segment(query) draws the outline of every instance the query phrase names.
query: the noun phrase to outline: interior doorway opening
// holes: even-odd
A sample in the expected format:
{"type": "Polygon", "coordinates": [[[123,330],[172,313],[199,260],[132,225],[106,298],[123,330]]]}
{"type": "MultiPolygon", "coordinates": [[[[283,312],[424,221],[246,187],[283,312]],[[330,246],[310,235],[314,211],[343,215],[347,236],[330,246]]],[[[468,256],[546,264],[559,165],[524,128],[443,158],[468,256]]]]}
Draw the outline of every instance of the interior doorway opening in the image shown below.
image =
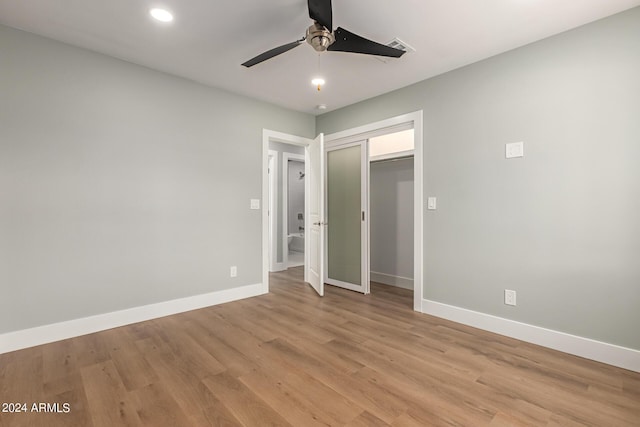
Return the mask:
{"type": "MultiPolygon", "coordinates": [[[[365,153],[359,165],[355,156],[349,163],[349,172],[341,171],[342,175],[356,177],[361,170],[362,187],[359,200],[362,207],[359,213],[356,208],[357,203],[344,215],[349,215],[350,230],[355,230],[357,226],[352,217],[354,212],[359,215],[362,231],[359,237],[353,231],[351,246],[357,248],[358,239],[361,243],[359,286],[358,281],[330,280],[332,272],[340,269],[327,267],[328,277],[327,284],[368,294],[377,288],[371,284],[380,284],[390,290],[390,285],[400,292],[413,292],[413,309],[421,312],[423,296],[423,192],[422,188],[423,166],[422,144],[423,140],[422,111],[418,111],[325,136],[325,146],[328,153],[347,153],[346,148],[360,146],[360,153],[365,153]],[[372,188],[372,179],[376,187],[372,188]]],[[[334,214],[341,209],[332,209],[332,204],[340,203],[331,200],[331,177],[328,176],[327,218],[329,233],[326,246],[330,252],[332,245],[330,232],[336,223],[341,224],[342,219],[334,214]]],[[[349,259],[351,275],[357,274],[357,264],[353,259],[349,259]]],[[[325,259],[336,261],[336,257],[327,252],[325,259]]],[[[331,175],[329,160],[327,158],[327,175],[331,175]]],[[[343,191],[337,191],[338,201],[343,191]]],[[[354,186],[350,194],[357,192],[354,186]]],[[[348,162],[341,161],[342,166],[348,162]]]]}
{"type": "MultiPolygon", "coordinates": [[[[413,243],[414,238],[413,215],[414,160],[412,155],[370,162],[370,282],[406,289],[413,290],[413,272],[414,262],[413,243]]],[[[376,290],[372,285],[372,293],[376,290]]]]}
{"type": "Polygon", "coordinates": [[[414,128],[408,124],[401,127],[386,129],[370,137],[355,141],[342,141],[326,146],[326,209],[328,226],[326,232],[326,284],[366,294],[378,290],[393,293],[387,286],[413,291],[414,259],[414,128]]]}
{"type": "Polygon", "coordinates": [[[268,167],[269,183],[268,200],[269,212],[269,272],[282,271],[292,267],[304,266],[305,240],[305,175],[305,146],[277,141],[269,141],[268,148],[268,167]]]}
{"type": "Polygon", "coordinates": [[[415,141],[414,129],[411,128],[369,138],[370,200],[370,281],[413,291],[414,257],[414,152],[415,141]]]}
{"type": "MultiPolygon", "coordinates": [[[[306,176],[305,167],[305,158],[303,154],[296,154],[285,152],[283,154],[282,187],[282,213],[283,235],[284,239],[282,243],[283,249],[283,261],[286,269],[295,267],[304,266],[305,238],[305,180],[306,176]]],[[[303,147],[293,146],[293,148],[299,149],[303,147]]]]}

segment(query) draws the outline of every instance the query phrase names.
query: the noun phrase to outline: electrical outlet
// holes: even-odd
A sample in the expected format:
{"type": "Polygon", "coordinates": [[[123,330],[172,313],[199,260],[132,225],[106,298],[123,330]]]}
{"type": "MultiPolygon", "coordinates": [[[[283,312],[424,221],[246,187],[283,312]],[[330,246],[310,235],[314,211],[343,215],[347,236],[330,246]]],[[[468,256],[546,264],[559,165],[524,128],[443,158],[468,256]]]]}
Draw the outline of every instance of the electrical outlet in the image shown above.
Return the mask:
{"type": "Polygon", "coordinates": [[[237,277],[237,266],[231,266],[230,269],[230,277],[237,277]]]}
{"type": "Polygon", "coordinates": [[[507,306],[508,305],[516,306],[516,291],[514,290],[509,290],[505,289],[504,294],[504,302],[507,306]]]}

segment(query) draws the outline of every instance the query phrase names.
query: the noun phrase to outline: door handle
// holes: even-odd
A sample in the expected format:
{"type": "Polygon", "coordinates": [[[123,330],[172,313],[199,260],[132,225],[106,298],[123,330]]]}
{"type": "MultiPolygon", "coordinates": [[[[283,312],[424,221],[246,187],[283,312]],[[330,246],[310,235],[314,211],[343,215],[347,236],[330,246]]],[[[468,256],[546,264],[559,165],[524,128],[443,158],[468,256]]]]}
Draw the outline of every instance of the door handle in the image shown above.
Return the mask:
{"type": "Polygon", "coordinates": [[[319,226],[324,225],[328,225],[328,223],[326,222],[314,222],[313,225],[319,226]]]}

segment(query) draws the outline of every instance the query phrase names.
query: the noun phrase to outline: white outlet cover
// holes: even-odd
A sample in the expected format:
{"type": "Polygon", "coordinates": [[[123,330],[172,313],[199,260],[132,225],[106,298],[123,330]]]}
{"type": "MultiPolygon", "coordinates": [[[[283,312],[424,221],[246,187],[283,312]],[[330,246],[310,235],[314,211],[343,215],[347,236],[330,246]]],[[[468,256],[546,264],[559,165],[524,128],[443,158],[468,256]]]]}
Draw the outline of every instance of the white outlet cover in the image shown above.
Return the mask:
{"type": "Polygon", "coordinates": [[[504,303],[507,305],[516,306],[516,291],[514,290],[509,290],[505,289],[504,294],[504,303]]]}
{"type": "Polygon", "coordinates": [[[230,269],[230,277],[237,277],[237,266],[231,266],[230,269]]]}
{"type": "Polygon", "coordinates": [[[260,208],[260,199],[250,199],[250,209],[255,210],[259,210],[260,208]]]}
{"type": "Polygon", "coordinates": [[[514,143],[509,143],[505,145],[505,155],[507,159],[512,158],[523,157],[524,155],[524,142],[516,142],[514,143]]]}

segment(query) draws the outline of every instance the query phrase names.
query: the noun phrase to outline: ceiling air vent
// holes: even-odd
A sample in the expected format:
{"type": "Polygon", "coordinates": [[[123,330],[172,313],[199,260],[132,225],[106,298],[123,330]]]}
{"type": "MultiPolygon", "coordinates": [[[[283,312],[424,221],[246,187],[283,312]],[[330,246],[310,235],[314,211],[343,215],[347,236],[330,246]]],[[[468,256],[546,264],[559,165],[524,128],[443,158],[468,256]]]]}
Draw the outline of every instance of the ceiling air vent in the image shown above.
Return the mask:
{"type": "MultiPolygon", "coordinates": [[[[417,51],[413,47],[396,37],[385,45],[387,46],[402,50],[408,53],[417,51]]],[[[387,63],[393,58],[379,56],[375,56],[375,58],[382,62],[387,63]]]]}

